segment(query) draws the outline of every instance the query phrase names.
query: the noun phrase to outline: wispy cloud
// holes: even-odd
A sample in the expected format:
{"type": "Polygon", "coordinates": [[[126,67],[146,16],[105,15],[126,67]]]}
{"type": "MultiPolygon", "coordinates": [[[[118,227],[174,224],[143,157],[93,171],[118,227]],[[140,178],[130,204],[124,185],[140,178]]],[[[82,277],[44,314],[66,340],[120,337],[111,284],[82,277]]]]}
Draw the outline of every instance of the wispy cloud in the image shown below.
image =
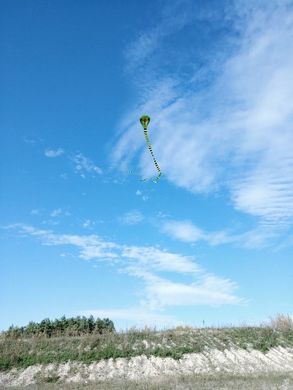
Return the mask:
{"type": "Polygon", "coordinates": [[[126,213],[119,218],[120,222],[127,225],[132,225],[137,224],[144,220],[144,217],[142,213],[138,210],[133,210],[126,213]]]}
{"type": "Polygon", "coordinates": [[[30,138],[24,137],[23,140],[26,144],[30,144],[33,145],[37,143],[37,140],[30,138]]]}
{"type": "MultiPolygon", "coordinates": [[[[205,52],[203,47],[192,41],[177,52],[176,69],[180,68],[180,57],[186,63],[186,52],[192,53],[197,60],[191,61],[188,75],[173,71],[172,67],[164,67],[164,77],[158,73],[142,83],[141,91],[144,97],[139,105],[123,121],[124,131],[113,151],[112,160],[117,167],[127,168],[133,159],[139,156],[139,165],[143,176],[153,172],[153,165],[143,145],[143,138],[137,134],[137,119],[142,111],[151,114],[152,120],[150,128],[153,146],[158,162],[167,179],[174,184],[195,193],[212,193],[222,189],[226,190],[235,209],[255,217],[259,223],[258,229],[265,229],[272,234],[282,226],[285,228],[292,225],[293,207],[293,98],[293,13],[289,1],[268,3],[260,2],[252,3],[240,2],[225,9],[225,20],[229,22],[229,35],[222,34],[221,42],[215,34],[214,40],[219,44],[213,51],[212,60],[205,52]],[[200,65],[204,63],[204,73],[200,65]]],[[[158,33],[159,23],[152,31],[144,33],[147,52],[160,45],[160,49],[167,50],[162,40],[153,37],[164,35],[164,26],[162,33],[158,33]],[[152,36],[154,44],[148,43],[152,36]]],[[[137,64],[143,60],[146,64],[156,61],[158,66],[162,65],[159,58],[138,57],[137,64]]],[[[196,19],[192,19],[192,23],[187,23],[190,29],[197,29],[200,25],[196,19]]],[[[193,231],[185,233],[186,237],[201,233],[193,231]]],[[[203,30],[210,29],[210,23],[203,30]]]]}
{"type": "Polygon", "coordinates": [[[45,156],[51,158],[55,158],[60,156],[64,154],[64,150],[60,148],[59,148],[55,150],[51,149],[46,149],[44,152],[45,156]]]}
{"type": "MultiPolygon", "coordinates": [[[[243,211],[261,218],[263,224],[270,225],[286,226],[293,217],[293,156],[281,155],[281,151],[277,151],[279,146],[275,145],[275,151],[278,157],[273,159],[273,151],[271,151],[270,161],[264,160],[253,171],[234,182],[232,189],[232,197],[236,208],[243,211]]],[[[286,151],[284,146],[283,153],[286,151]]]]}
{"type": "Polygon", "coordinates": [[[244,304],[246,301],[238,297],[234,293],[237,288],[237,284],[228,279],[224,279],[208,273],[199,273],[196,282],[190,283],[185,283],[175,282],[159,276],[145,269],[134,265],[125,268],[124,272],[142,279],[145,283],[145,289],[143,293],[143,297],[139,303],[148,310],[161,310],[168,307],[175,306],[189,306],[202,305],[215,306],[229,304],[244,304]]]}
{"type": "Polygon", "coordinates": [[[92,229],[95,225],[95,221],[89,220],[91,219],[87,219],[82,223],[82,227],[85,228],[92,229]]]}
{"type": "Polygon", "coordinates": [[[136,68],[143,65],[151,57],[154,52],[161,44],[164,39],[169,35],[183,28],[192,18],[192,14],[190,14],[186,8],[189,2],[187,1],[175,1],[164,8],[164,13],[159,16],[158,24],[153,26],[154,27],[143,32],[126,48],[125,53],[126,61],[128,70],[132,71],[136,68]]]}
{"type": "Polygon", "coordinates": [[[42,245],[59,246],[72,246],[78,248],[80,259],[105,261],[112,265],[116,265],[118,271],[142,279],[145,284],[143,298],[140,302],[141,307],[146,307],[150,310],[160,310],[164,307],[182,305],[196,305],[200,304],[207,305],[238,304],[243,300],[235,295],[236,284],[231,281],[209,273],[199,266],[193,257],[170,252],[150,246],[130,246],[107,241],[96,235],[80,235],[56,234],[51,231],[38,229],[28,225],[16,224],[9,227],[11,229],[17,229],[20,234],[32,236],[41,241],[42,245]],[[176,283],[157,275],[160,271],[187,275],[195,280],[193,283],[176,283]]]}
{"type": "Polygon", "coordinates": [[[86,157],[81,153],[76,153],[72,159],[75,165],[75,172],[79,174],[82,178],[86,178],[86,173],[89,173],[93,175],[97,174],[101,175],[103,173],[101,168],[94,164],[90,159],[86,157]]]}
{"type": "Polygon", "coordinates": [[[201,241],[205,242],[212,246],[214,246],[233,243],[246,248],[257,248],[269,246],[274,238],[279,234],[275,229],[272,230],[270,226],[262,225],[243,232],[237,232],[230,229],[210,232],[211,231],[205,231],[194,224],[190,221],[186,220],[168,220],[160,224],[160,230],[173,238],[188,243],[195,243],[201,241]]]}
{"type": "Polygon", "coordinates": [[[80,235],[60,234],[56,234],[49,230],[43,230],[35,228],[29,225],[20,224],[16,224],[11,226],[11,228],[19,229],[20,233],[32,236],[40,240],[44,245],[53,246],[59,246],[68,245],[73,246],[79,248],[80,252],[80,257],[84,259],[101,259],[114,258],[118,257],[118,254],[114,252],[120,247],[116,244],[111,242],[107,242],[95,235],[80,235]]]}
{"type": "Polygon", "coordinates": [[[175,253],[171,253],[165,250],[158,249],[154,247],[125,246],[121,247],[121,258],[132,259],[139,262],[139,264],[147,269],[158,272],[159,271],[164,271],[182,273],[195,273],[200,271],[200,267],[196,264],[193,258],[175,253]]]}
{"type": "Polygon", "coordinates": [[[152,14],[148,20],[152,21],[148,24],[148,28],[144,28],[133,41],[128,44],[125,50],[126,70],[130,72],[136,72],[141,68],[148,66],[148,70],[153,67],[149,66],[151,62],[154,67],[162,50],[164,50],[164,45],[169,37],[174,38],[175,34],[181,32],[184,28],[192,23],[205,23],[211,20],[216,20],[220,21],[224,16],[224,6],[219,9],[215,10],[206,6],[205,3],[201,3],[200,7],[191,0],[175,0],[171,2],[163,1],[160,13],[152,14]]]}
{"type": "Polygon", "coordinates": [[[50,216],[53,217],[57,217],[61,215],[62,213],[62,209],[60,208],[56,209],[55,209],[51,212],[50,216]]]}
{"type": "Polygon", "coordinates": [[[191,242],[193,243],[201,240],[206,239],[206,234],[199,228],[193,224],[189,221],[167,221],[162,224],[161,230],[166,233],[175,238],[185,242],[191,242]]]}
{"type": "Polygon", "coordinates": [[[61,208],[56,208],[51,211],[50,216],[54,218],[64,216],[69,216],[72,214],[67,210],[65,210],[61,208]]]}

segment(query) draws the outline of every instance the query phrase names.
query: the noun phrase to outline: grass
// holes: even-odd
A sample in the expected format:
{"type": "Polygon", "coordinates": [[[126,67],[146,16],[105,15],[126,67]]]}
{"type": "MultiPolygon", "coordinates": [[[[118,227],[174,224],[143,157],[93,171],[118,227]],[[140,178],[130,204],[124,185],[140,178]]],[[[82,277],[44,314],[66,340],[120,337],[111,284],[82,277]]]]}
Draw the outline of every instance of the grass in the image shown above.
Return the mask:
{"type": "Polygon", "coordinates": [[[13,339],[0,338],[0,370],[5,371],[15,368],[25,368],[32,365],[38,364],[61,363],[69,361],[77,361],[83,363],[89,363],[103,359],[116,358],[120,357],[129,358],[143,354],[147,356],[169,357],[180,359],[185,353],[202,352],[206,347],[221,350],[233,347],[248,349],[254,349],[265,352],[274,347],[280,346],[285,347],[293,347],[293,328],[276,326],[244,327],[234,328],[207,328],[203,329],[183,328],[172,329],[159,332],[155,330],[148,329],[140,330],[132,329],[122,333],[107,333],[95,335],[68,337],[13,339]]]}
{"type": "MultiPolygon", "coordinates": [[[[26,390],[106,390],[168,390],[172,389],[179,390],[207,390],[214,389],[221,390],[234,389],[248,390],[255,389],[278,390],[288,390],[293,388],[293,374],[271,374],[251,375],[247,376],[241,375],[236,375],[218,374],[216,375],[193,375],[173,377],[166,377],[159,379],[150,379],[147,381],[110,380],[101,382],[84,383],[80,384],[76,383],[64,384],[43,382],[25,387],[26,390]]],[[[10,387],[6,390],[19,390],[19,387],[10,387]]],[[[0,388],[5,390],[5,387],[0,388]]]]}

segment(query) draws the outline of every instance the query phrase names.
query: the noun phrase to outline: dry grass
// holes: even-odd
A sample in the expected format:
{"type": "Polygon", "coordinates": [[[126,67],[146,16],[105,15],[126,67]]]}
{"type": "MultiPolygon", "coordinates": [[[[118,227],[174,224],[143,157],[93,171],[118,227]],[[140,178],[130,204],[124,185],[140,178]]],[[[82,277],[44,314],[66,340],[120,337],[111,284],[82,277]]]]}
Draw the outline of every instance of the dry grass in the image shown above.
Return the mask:
{"type": "Polygon", "coordinates": [[[291,317],[287,314],[288,315],[282,314],[277,314],[275,318],[270,318],[270,321],[269,326],[276,330],[279,330],[284,332],[293,330],[293,321],[291,317]]]}
{"type": "MultiPolygon", "coordinates": [[[[212,389],[221,390],[234,390],[238,389],[245,390],[257,389],[274,390],[289,390],[293,388],[293,374],[271,374],[249,375],[236,375],[219,374],[215,375],[201,375],[170,377],[151,379],[147,381],[138,381],[114,380],[99,382],[62,384],[58,383],[43,383],[32,385],[25,387],[26,390],[208,390],[212,389]]],[[[1,390],[18,390],[23,389],[23,387],[0,387],[1,390]]]]}

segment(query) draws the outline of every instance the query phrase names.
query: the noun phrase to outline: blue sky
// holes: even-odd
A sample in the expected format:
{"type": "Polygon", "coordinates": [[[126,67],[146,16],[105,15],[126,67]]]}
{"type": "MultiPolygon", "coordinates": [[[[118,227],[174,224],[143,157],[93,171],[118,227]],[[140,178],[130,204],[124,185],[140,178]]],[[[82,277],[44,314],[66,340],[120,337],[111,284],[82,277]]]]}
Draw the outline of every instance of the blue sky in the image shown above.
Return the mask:
{"type": "Polygon", "coordinates": [[[12,0],[1,4],[1,151],[1,222],[0,329],[61,316],[91,315],[113,319],[116,329],[149,326],[160,328],[186,324],[193,326],[259,323],[278,313],[293,315],[293,249],[293,121],[293,9],[291,1],[150,1],[146,3],[135,1],[31,1],[12,0]],[[150,115],[149,134],[155,155],[163,173],[160,183],[140,182],[140,178],[156,176],[156,171],[145,142],[139,118],[144,112],[150,115]]]}

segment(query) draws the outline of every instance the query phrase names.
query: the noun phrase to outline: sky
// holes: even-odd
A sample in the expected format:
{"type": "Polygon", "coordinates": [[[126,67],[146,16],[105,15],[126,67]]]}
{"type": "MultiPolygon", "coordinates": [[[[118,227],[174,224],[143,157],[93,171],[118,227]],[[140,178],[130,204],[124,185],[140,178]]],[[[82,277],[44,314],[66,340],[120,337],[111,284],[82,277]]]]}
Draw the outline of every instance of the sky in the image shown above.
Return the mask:
{"type": "Polygon", "coordinates": [[[0,331],[12,325],[24,326],[30,321],[82,315],[112,319],[117,330],[147,326],[162,329],[181,325],[200,326],[220,326],[264,323],[279,312],[293,316],[293,1],[151,0],[147,2],[110,0],[40,0],[12,0],[0,2],[0,85],[1,173],[0,270],[0,331]],[[157,184],[152,181],[157,172],[146,144],[139,117],[147,113],[151,119],[148,130],[153,150],[163,175],[157,184]]]}

